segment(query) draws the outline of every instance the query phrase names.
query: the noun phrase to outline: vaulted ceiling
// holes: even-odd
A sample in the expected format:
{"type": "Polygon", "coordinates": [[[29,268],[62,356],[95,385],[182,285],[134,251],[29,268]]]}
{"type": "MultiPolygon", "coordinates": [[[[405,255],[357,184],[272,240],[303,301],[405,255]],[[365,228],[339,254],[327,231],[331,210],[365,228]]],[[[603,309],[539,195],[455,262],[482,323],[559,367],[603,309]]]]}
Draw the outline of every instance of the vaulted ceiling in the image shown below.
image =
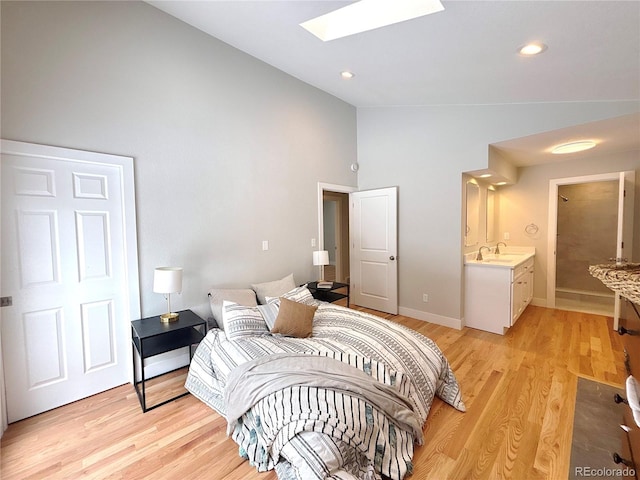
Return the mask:
{"type": "MultiPolygon", "coordinates": [[[[301,80],[333,95],[359,108],[389,106],[469,105],[569,102],[640,101],[640,1],[449,1],[443,0],[444,11],[344,38],[323,42],[299,26],[301,22],[352,3],[341,1],[162,1],[149,0],[150,4],[239,49],[301,80]],[[517,52],[519,47],[531,41],[543,42],[548,48],[538,56],[524,57],[517,52]],[[348,70],[356,76],[346,81],[339,73],[348,70]]],[[[640,149],[640,115],[626,118],[624,129],[617,132],[611,148],[640,149]]],[[[522,165],[552,160],[535,142],[535,138],[528,138],[527,150],[538,148],[540,155],[522,158],[522,165]]],[[[520,146],[506,145],[507,149],[518,150],[520,146]]],[[[610,127],[606,122],[600,128],[610,127]]]]}

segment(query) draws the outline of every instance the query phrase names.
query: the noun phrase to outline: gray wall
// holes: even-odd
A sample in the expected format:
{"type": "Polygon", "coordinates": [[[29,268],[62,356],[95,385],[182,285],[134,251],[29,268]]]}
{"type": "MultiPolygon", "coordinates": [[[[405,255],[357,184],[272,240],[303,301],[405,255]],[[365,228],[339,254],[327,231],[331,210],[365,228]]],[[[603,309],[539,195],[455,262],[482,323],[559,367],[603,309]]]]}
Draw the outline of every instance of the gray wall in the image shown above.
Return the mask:
{"type": "Polygon", "coordinates": [[[154,266],[167,265],[184,266],[183,295],[171,297],[174,308],[193,308],[207,315],[206,291],[212,286],[241,286],[282,277],[292,272],[299,283],[317,277],[312,262],[311,238],[318,238],[317,182],[356,186],[357,178],[348,166],[356,161],[356,113],[355,108],[213,38],[143,2],[2,2],[2,123],[2,138],[134,157],[142,307],[143,315],[155,315],[167,309],[165,299],[151,291],[154,266]],[[261,251],[262,240],[269,240],[270,251],[261,251]]]}
{"type": "MultiPolygon", "coordinates": [[[[2,138],[125,155],[135,157],[142,308],[146,316],[164,311],[163,297],[151,292],[152,268],[166,263],[185,267],[184,293],[173,304],[206,310],[206,290],[211,286],[241,286],[293,273],[299,283],[317,276],[311,262],[311,238],[317,237],[317,182],[373,188],[399,185],[399,280],[401,312],[424,318],[462,319],[462,276],[461,173],[488,167],[488,144],[637,111],[637,102],[438,107],[363,108],[357,111],[351,106],[226,45],[142,2],[2,2],[2,138]],[[361,167],[357,176],[348,169],[356,159],[361,167]],[[270,240],[270,251],[261,252],[261,240],[270,240]],[[422,293],[429,293],[429,303],[422,303],[422,293]]],[[[517,231],[522,221],[543,212],[546,225],[546,181],[534,180],[524,171],[519,184],[500,194],[500,230],[517,231]]],[[[545,291],[536,276],[536,297],[545,291]]],[[[510,243],[526,243],[516,235],[510,243]]]]}
{"type": "MultiPolygon", "coordinates": [[[[487,168],[489,144],[583,123],[640,111],[638,102],[535,104],[483,106],[396,107],[358,108],[358,161],[360,165],[358,185],[361,190],[394,185],[399,186],[399,300],[400,312],[428,320],[434,318],[452,325],[447,319],[459,320],[463,318],[462,285],[462,173],[487,168]],[[422,293],[429,293],[429,303],[422,303],[422,293]]],[[[500,231],[511,228],[512,221],[520,232],[522,222],[530,223],[531,213],[544,212],[544,217],[536,216],[539,225],[546,225],[547,184],[536,183],[535,191],[528,190],[519,196],[516,205],[500,200],[500,231]],[[514,207],[512,212],[504,211],[514,207]]],[[[547,283],[538,285],[544,275],[536,275],[536,296],[543,297],[547,283]]],[[[511,237],[510,244],[527,246],[532,243],[517,235],[511,237]]],[[[558,164],[548,167],[552,176],[556,167],[560,173],[564,167],[558,164]]],[[[574,175],[580,175],[582,165],[571,166],[574,175]]],[[[521,191],[518,183],[511,191],[521,191]]]]}

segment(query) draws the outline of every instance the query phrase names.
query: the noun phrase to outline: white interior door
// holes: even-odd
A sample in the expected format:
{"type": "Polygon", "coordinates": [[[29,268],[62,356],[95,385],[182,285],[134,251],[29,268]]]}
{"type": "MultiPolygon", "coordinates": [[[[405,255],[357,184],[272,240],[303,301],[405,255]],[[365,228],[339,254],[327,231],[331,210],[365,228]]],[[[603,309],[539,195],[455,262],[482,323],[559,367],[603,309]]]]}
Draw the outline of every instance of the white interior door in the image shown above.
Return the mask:
{"type": "Polygon", "coordinates": [[[350,193],[350,229],[351,249],[350,262],[351,284],[351,302],[357,305],[397,315],[398,309],[397,264],[397,187],[391,187],[380,189],[350,193]]]}
{"type": "MultiPolygon", "coordinates": [[[[634,201],[635,191],[635,171],[628,171],[619,173],[618,217],[617,241],[616,250],[616,262],[624,262],[631,261],[632,256],[633,234],[634,201]]],[[[615,299],[614,324],[613,327],[616,331],[618,327],[621,305],[621,299],[620,295],[616,294],[615,299]]]]}
{"type": "Polygon", "coordinates": [[[125,192],[127,183],[122,166],[99,162],[124,158],[2,141],[2,280],[3,296],[12,296],[13,305],[3,309],[2,348],[4,359],[8,420],[12,422],[126,383],[130,377],[130,323],[132,312],[139,314],[137,259],[135,249],[135,218],[131,201],[133,191],[125,192]],[[134,241],[131,252],[131,235],[134,241]]]}

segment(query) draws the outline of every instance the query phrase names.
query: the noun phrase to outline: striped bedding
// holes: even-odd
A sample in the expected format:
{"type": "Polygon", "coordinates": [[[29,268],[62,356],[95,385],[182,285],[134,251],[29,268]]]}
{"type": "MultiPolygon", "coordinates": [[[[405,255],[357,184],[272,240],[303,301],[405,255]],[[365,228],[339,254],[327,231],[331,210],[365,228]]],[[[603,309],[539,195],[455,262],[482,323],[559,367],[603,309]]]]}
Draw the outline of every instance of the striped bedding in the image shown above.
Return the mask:
{"type": "MultiPolygon", "coordinates": [[[[334,393],[311,387],[290,389],[272,393],[256,403],[240,420],[231,434],[239,446],[239,452],[261,471],[275,468],[280,480],[307,480],[324,479],[347,480],[380,480],[382,475],[395,480],[400,480],[412,470],[414,435],[367,402],[344,392],[334,393]],[[287,402],[307,411],[317,410],[315,416],[301,419],[282,406],[287,402]],[[262,420],[270,415],[277,415],[279,428],[267,428],[262,420]],[[339,424],[343,430],[331,428],[339,424]]],[[[387,385],[393,385],[406,397],[423,426],[435,395],[458,410],[465,410],[456,379],[445,357],[433,341],[413,330],[376,316],[332,304],[321,303],[315,315],[312,336],[304,339],[265,335],[261,335],[229,341],[222,330],[212,329],[198,347],[190,366],[186,387],[191,393],[222,415],[226,417],[224,395],[227,379],[235,367],[258,358],[281,353],[299,353],[328,356],[362,370],[387,385]]]]}

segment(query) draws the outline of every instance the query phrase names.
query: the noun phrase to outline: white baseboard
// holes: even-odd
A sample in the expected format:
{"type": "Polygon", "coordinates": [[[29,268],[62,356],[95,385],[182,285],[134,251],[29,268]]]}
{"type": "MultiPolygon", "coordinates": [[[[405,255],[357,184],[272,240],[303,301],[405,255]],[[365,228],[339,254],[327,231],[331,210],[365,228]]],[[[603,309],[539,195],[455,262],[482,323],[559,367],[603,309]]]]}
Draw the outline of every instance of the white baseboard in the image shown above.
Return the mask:
{"type": "Polygon", "coordinates": [[[545,299],[533,297],[530,303],[530,304],[534,306],[545,307],[547,307],[547,301],[545,297],[545,299]]]}
{"type": "Polygon", "coordinates": [[[412,309],[404,307],[399,307],[399,314],[405,316],[432,323],[460,330],[462,329],[462,320],[443,316],[427,312],[412,309]]]}

